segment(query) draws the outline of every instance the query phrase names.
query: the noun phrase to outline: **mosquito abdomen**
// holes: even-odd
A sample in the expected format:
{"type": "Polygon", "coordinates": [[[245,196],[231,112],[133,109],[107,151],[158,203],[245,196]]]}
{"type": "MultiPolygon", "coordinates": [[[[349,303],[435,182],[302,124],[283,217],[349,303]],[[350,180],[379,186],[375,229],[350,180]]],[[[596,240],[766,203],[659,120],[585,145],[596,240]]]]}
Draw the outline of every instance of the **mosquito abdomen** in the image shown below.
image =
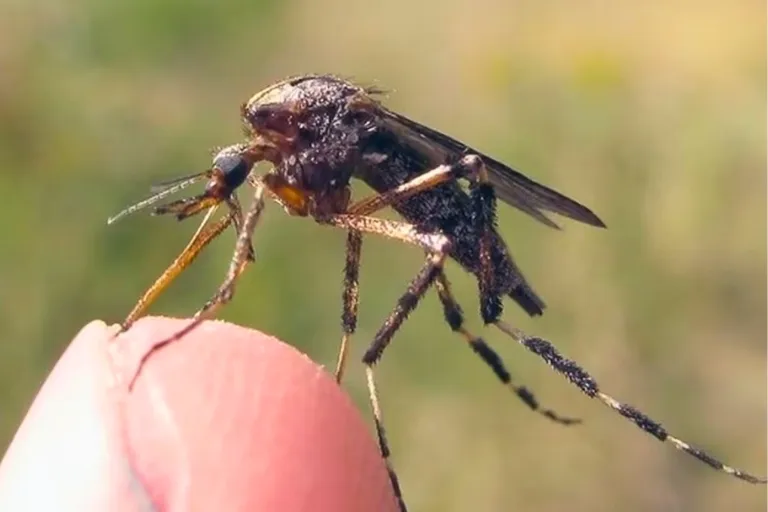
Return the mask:
{"type": "MultiPolygon", "coordinates": [[[[457,182],[448,182],[427,190],[393,205],[394,209],[407,220],[426,231],[441,231],[449,237],[453,244],[449,255],[467,271],[477,275],[480,268],[479,254],[480,234],[474,228],[472,220],[472,205],[468,195],[457,182]]],[[[377,192],[385,192],[427,171],[436,165],[405,146],[384,152],[386,145],[379,140],[376,149],[377,153],[388,155],[380,163],[359,169],[356,174],[377,192]]],[[[531,316],[542,315],[545,304],[530,286],[512,258],[501,236],[494,230],[492,234],[492,248],[491,255],[494,265],[494,285],[497,294],[509,296],[531,316]]]]}

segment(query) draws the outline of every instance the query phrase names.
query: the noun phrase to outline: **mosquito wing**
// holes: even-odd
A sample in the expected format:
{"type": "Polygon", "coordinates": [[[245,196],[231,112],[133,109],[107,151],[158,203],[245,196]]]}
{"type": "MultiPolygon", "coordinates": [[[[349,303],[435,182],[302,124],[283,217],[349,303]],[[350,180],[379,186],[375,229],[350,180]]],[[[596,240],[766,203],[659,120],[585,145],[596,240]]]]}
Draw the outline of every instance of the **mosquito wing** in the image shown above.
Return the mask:
{"type": "Polygon", "coordinates": [[[590,209],[554,190],[532,180],[521,173],[490,157],[481,153],[446,135],[380,106],[381,120],[387,129],[398,135],[403,142],[412,147],[436,164],[454,160],[460,155],[470,153],[479,155],[483,160],[488,170],[490,180],[502,200],[528,214],[550,227],[559,228],[543,211],[549,211],[596,227],[605,227],[604,223],[590,209]]]}

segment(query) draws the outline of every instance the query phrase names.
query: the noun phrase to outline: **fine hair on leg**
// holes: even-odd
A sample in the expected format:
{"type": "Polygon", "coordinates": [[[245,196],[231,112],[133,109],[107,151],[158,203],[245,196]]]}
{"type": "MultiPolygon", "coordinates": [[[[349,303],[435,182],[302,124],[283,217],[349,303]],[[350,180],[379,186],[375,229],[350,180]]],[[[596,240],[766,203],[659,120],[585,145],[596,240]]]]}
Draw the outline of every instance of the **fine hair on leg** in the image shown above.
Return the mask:
{"type": "Polygon", "coordinates": [[[542,408],[535,396],[526,386],[516,384],[513,380],[502,359],[495,350],[488,345],[481,337],[476,336],[465,328],[462,308],[455,299],[445,273],[441,270],[438,274],[435,283],[439,299],[443,307],[445,319],[453,331],[461,335],[469,346],[492,371],[503,384],[511,389],[514,394],[527,406],[533,411],[559,424],[568,425],[581,423],[581,419],[563,416],[548,408],[542,408]]]}
{"type": "Polygon", "coordinates": [[[121,332],[126,331],[137,319],[141,317],[156,299],[170,284],[180,274],[197,258],[201,252],[231,224],[236,220],[236,212],[230,212],[213,224],[206,225],[208,221],[215,211],[217,206],[213,206],[208,211],[203,220],[187,245],[168,267],[141,296],[134,307],[121,324],[121,332]]]}
{"type": "Polygon", "coordinates": [[[194,329],[205,320],[212,317],[218,309],[232,299],[237,281],[242,274],[253,253],[252,240],[254,230],[264,208],[264,188],[261,184],[257,183],[253,201],[242,221],[242,227],[239,233],[231,262],[225,279],[214,296],[198,311],[188,325],[173,335],[152,345],[143,355],[129,384],[129,388],[132,388],[146,362],[158,351],[166,346],[179,340],[194,329]]]}
{"type": "Polygon", "coordinates": [[[360,236],[360,232],[380,235],[419,246],[427,252],[426,261],[416,276],[412,279],[404,293],[375,336],[373,341],[363,357],[363,362],[366,366],[366,372],[369,394],[380,451],[386,463],[392,486],[401,510],[406,512],[406,508],[397,476],[389,458],[391,453],[387,439],[374,374],[374,367],[396,332],[410,313],[415,309],[421,299],[434,281],[444,262],[450,247],[450,242],[446,236],[438,233],[423,233],[416,226],[407,223],[357,215],[343,214],[324,217],[320,222],[345,229],[360,236]]]}
{"type": "Polygon", "coordinates": [[[620,401],[601,391],[595,379],[590,375],[575,362],[562,356],[552,343],[539,337],[528,335],[521,330],[511,326],[502,321],[494,323],[498,328],[544,360],[547,364],[591,398],[596,398],[602,403],[660,441],[670,443],[676,448],[692,456],[719,471],[751,483],[766,483],[766,478],[755,476],[723,463],[706,452],[689,444],[676,437],[670,435],[662,425],[634,407],[620,401]]]}
{"type": "Polygon", "coordinates": [[[362,234],[355,230],[350,230],[347,236],[343,291],[342,298],[342,324],[343,334],[336,365],[335,376],[337,382],[341,382],[345,367],[351,338],[356,329],[359,300],[359,274],[362,240],[362,234]]]}

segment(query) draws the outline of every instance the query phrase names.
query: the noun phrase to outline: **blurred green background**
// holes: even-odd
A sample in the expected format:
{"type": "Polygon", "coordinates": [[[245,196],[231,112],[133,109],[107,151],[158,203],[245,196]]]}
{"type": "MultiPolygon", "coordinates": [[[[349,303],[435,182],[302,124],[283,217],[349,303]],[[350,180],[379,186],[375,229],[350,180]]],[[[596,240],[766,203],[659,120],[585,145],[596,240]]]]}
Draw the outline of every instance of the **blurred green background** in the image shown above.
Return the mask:
{"type": "MultiPolygon", "coordinates": [[[[519,263],[549,306],[546,316],[531,322],[509,301],[505,319],[550,339],[597,377],[604,389],[648,412],[675,433],[750,471],[766,474],[766,192],[765,5],[757,1],[674,0],[662,3],[535,1],[392,1],[378,4],[349,1],[222,0],[42,1],[2,0],[0,7],[0,219],[0,445],[6,446],[41,382],[77,329],[94,317],[117,322],[183,246],[197,225],[139,214],[108,228],[105,219],[146,194],[150,184],[206,168],[212,148],[241,140],[238,106],[253,93],[285,75],[330,71],[393,90],[387,104],[507,162],[592,207],[610,227],[605,232],[562,220],[563,232],[548,229],[506,206],[500,214],[501,228],[519,263]]],[[[491,328],[483,332],[504,357],[516,379],[529,385],[547,406],[586,419],[583,426],[566,429],[528,413],[443,323],[438,300],[430,293],[386,353],[379,372],[384,411],[405,496],[413,511],[517,510],[664,511],[765,510],[765,490],[732,480],[657,442],[574,389],[533,356],[491,328]]],[[[285,214],[273,204],[256,234],[258,260],[223,317],[279,336],[332,367],[340,334],[340,299],[344,234],[285,214]]],[[[422,260],[419,250],[372,238],[364,244],[360,322],[353,354],[358,358],[422,260]]],[[[230,232],[167,292],[151,311],[169,315],[190,315],[214,291],[228,264],[233,238],[230,232]]],[[[474,282],[452,263],[448,270],[474,330],[480,331],[474,282]]],[[[368,414],[361,366],[351,365],[346,386],[368,414]]]]}

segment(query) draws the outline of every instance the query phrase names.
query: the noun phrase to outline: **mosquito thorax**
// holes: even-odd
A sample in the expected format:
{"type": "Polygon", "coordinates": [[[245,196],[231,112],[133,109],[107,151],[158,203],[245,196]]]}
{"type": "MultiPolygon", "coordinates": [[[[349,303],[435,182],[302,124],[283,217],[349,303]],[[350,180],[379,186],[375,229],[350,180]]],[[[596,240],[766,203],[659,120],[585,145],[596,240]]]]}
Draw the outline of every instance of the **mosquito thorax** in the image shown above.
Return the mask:
{"type": "Polygon", "coordinates": [[[281,82],[254,95],[242,108],[243,121],[253,136],[270,142],[277,150],[279,154],[274,172],[284,182],[311,195],[324,196],[348,187],[354,168],[364,163],[361,157],[361,142],[369,128],[369,116],[359,115],[349,109],[350,102],[356,95],[365,94],[363,89],[344,80],[328,76],[305,76],[281,82]]]}

